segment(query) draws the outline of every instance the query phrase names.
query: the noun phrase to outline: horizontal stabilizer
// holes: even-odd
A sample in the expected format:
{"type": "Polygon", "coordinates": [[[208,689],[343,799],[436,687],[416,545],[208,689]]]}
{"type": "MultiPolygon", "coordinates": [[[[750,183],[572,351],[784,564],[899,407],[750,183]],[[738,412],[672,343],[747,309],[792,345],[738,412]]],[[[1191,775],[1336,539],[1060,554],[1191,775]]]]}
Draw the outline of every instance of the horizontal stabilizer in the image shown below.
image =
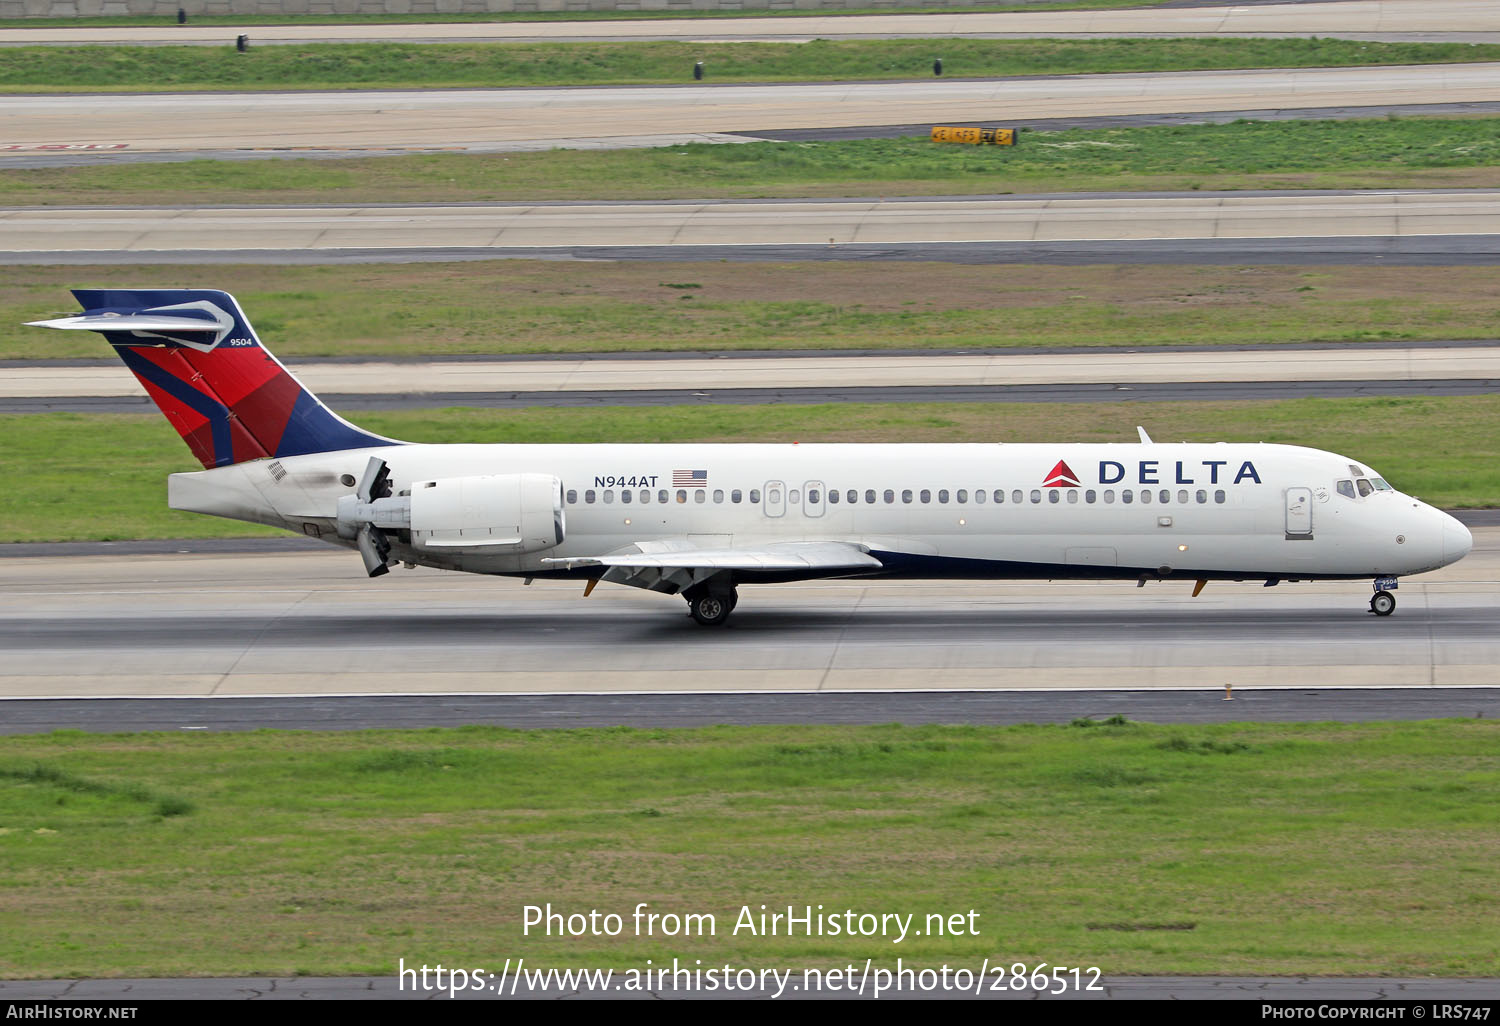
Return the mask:
{"type": "Polygon", "coordinates": [[[144,313],[132,314],[87,314],[25,323],[29,326],[100,331],[173,331],[217,332],[221,326],[218,322],[194,318],[144,313]]]}

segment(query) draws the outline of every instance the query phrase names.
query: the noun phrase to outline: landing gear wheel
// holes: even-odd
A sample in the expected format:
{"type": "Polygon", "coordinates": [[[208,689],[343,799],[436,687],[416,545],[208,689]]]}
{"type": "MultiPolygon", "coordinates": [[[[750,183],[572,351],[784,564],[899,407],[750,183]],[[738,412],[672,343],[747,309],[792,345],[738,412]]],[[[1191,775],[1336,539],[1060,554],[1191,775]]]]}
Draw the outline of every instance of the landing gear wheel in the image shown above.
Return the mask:
{"type": "Polygon", "coordinates": [[[688,600],[691,617],[699,624],[705,626],[720,626],[727,620],[735,604],[734,595],[704,593],[688,600]]]}
{"type": "Polygon", "coordinates": [[[1388,591],[1376,591],[1370,601],[1370,611],[1378,616],[1389,616],[1394,610],[1396,606],[1396,598],[1388,591]]]}

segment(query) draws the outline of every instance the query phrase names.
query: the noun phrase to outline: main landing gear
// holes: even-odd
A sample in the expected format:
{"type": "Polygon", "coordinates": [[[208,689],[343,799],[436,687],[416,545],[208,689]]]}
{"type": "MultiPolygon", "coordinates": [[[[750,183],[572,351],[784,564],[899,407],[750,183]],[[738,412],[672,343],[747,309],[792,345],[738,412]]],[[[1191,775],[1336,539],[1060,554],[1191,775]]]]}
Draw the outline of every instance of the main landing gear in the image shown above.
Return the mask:
{"type": "Polygon", "coordinates": [[[688,603],[690,614],[697,623],[703,626],[715,627],[724,624],[737,604],[737,593],[733,586],[711,589],[700,587],[683,594],[688,603]]]}
{"type": "Polygon", "coordinates": [[[1381,617],[1388,616],[1393,612],[1396,606],[1396,600],[1392,592],[1398,586],[1396,578],[1392,577],[1376,578],[1374,582],[1374,593],[1370,600],[1369,607],[1371,613],[1381,617]]]}

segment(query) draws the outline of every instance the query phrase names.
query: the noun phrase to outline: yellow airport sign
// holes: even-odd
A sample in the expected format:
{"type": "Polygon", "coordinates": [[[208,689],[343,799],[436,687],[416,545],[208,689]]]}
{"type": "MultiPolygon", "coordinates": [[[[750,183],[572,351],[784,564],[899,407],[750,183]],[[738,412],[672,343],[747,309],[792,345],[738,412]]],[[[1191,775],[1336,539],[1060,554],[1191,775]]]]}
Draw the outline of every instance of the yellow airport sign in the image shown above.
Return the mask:
{"type": "Polygon", "coordinates": [[[987,128],[938,126],[931,129],[931,141],[936,142],[945,142],[1012,146],[1016,144],[1016,128],[987,128]]]}

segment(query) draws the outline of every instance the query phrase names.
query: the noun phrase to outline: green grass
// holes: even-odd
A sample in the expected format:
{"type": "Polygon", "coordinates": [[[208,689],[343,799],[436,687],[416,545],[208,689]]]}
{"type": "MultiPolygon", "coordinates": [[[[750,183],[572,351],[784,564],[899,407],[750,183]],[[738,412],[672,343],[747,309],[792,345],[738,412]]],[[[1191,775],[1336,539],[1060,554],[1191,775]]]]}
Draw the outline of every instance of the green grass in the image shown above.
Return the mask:
{"type": "MultiPolygon", "coordinates": [[[[840,442],[1122,441],[1135,439],[1135,424],[1145,424],[1157,440],[1281,442],[1340,452],[1371,464],[1397,487],[1440,507],[1500,507],[1500,395],[1456,398],[1382,398],[1225,403],[995,404],[836,404],[815,406],[482,410],[473,408],[359,413],[353,420],[386,436],[420,442],[564,443],[821,441],[840,442]]],[[[26,485],[0,492],[0,542],[263,536],[279,534],[271,529],[165,509],[165,475],[200,468],[165,419],[155,414],[109,415],[56,413],[0,415],[0,476],[26,485]]]]}
{"type": "Polygon", "coordinates": [[[254,46],[245,54],[234,54],[232,39],[224,47],[164,46],[7,47],[0,68],[0,92],[69,92],[448,87],[561,86],[690,82],[695,61],[703,61],[708,82],[742,82],[931,79],[933,58],[942,57],[947,78],[1251,68],[1334,67],[1493,61],[1500,57],[1500,44],[1384,43],[1329,39],[1188,39],[1008,40],[978,39],[818,40],[808,43],[637,42],[437,44],[374,43],[254,46]]]}
{"type": "Polygon", "coordinates": [[[93,334],[29,329],[24,322],[78,311],[66,287],[131,287],[175,285],[226,288],[238,297],[263,340],[282,358],[321,355],[396,356],[554,352],[938,348],[1332,342],[1500,337],[1500,279],[1487,267],[1189,267],[1166,265],[1061,267],[835,262],[806,263],[485,261],[455,264],[276,266],[14,266],[0,280],[0,359],[84,357],[109,360],[110,350],[93,334]]]}
{"type": "Polygon", "coordinates": [[[342,733],[51,735],[0,739],[0,876],[7,898],[0,906],[0,975],[7,977],[393,973],[398,960],[500,969],[508,957],[534,966],[640,967],[680,959],[778,968],[863,963],[978,967],[984,958],[1097,967],[1109,974],[1495,976],[1500,949],[1493,923],[1500,908],[1497,725],[1478,720],[1354,725],[1300,724],[1169,727],[1127,723],[1040,727],[717,727],[694,730],[515,731],[496,728],[342,733]],[[917,914],[977,912],[978,936],[877,940],[732,936],[739,908],[766,905],[917,914]],[[523,906],[548,902],[562,911],[629,912],[641,901],[655,911],[714,915],[712,938],[525,936],[523,906]],[[136,793],[174,799],[169,816],[136,793]]]}
{"type": "Polygon", "coordinates": [[[431,153],[328,159],[295,158],[0,169],[0,204],[10,206],[170,205],[325,203],[330,204],[708,198],[949,195],[1087,191],[1439,187],[1494,187],[1500,183],[1500,117],[1265,122],[1028,132],[1014,149],[933,143],[923,138],[681,145],[661,148],[595,151],[563,150],[500,154],[431,153]]]}
{"type": "MultiPolygon", "coordinates": [[[[231,15],[190,14],[188,25],[228,25],[241,26],[274,25],[308,26],[317,25],[471,23],[717,19],[805,17],[838,17],[862,15],[979,13],[1084,10],[1151,7],[1159,5],[1148,0],[1045,0],[1033,3],[959,5],[948,7],[918,5],[874,8],[846,8],[823,10],[779,9],[708,10],[674,11],[664,10],[556,11],[395,14],[354,13],[333,15],[293,14],[231,15]]],[[[155,26],[176,23],[175,12],[167,15],[106,16],[6,19],[3,27],[25,28],[42,27],[95,28],[106,27],[155,26]]]]}

